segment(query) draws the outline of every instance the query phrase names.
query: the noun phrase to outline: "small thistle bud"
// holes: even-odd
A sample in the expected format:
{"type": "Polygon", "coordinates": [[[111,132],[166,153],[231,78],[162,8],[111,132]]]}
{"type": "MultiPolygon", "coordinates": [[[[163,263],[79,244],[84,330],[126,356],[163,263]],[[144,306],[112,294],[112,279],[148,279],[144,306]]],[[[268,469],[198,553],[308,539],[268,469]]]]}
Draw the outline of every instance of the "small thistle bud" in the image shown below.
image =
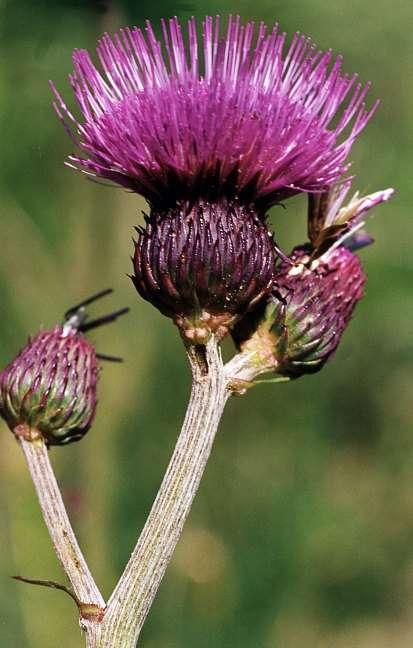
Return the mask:
{"type": "Polygon", "coordinates": [[[345,180],[322,194],[309,194],[308,225],[309,242],[294,249],[289,259],[285,258],[275,271],[274,281],[276,288],[268,299],[264,300],[255,311],[242,319],[231,332],[237,347],[251,354],[248,363],[254,375],[270,371],[292,378],[319,371],[337,347],[357,302],[361,299],[366,278],[358,258],[352,252],[372,242],[371,237],[361,230],[365,223],[364,218],[366,213],[376,206],[390,199],[395,193],[391,188],[360,197],[357,192],[346,206],[342,204],[351,187],[351,180],[345,180]]]}
{"type": "Polygon", "coordinates": [[[32,439],[41,436],[48,445],[60,445],[76,441],[83,437],[89,429],[94,418],[97,400],[96,391],[98,375],[98,367],[97,358],[119,360],[118,358],[97,354],[93,346],[85,337],[82,332],[114,320],[129,309],[124,309],[88,323],[84,306],[111,291],[104,291],[69,310],[64,324],[42,332],[28,342],[18,355],[0,374],[0,414],[14,433],[26,435],[32,439]]]}
{"type": "Polygon", "coordinates": [[[255,210],[232,202],[211,203],[207,201],[200,201],[194,205],[184,204],[167,212],[153,210],[147,220],[147,228],[139,230],[139,238],[135,246],[133,282],[141,296],[152,303],[164,314],[172,318],[178,326],[184,339],[203,345],[212,333],[221,339],[233,324],[270,292],[274,284],[274,271],[276,254],[274,242],[262,218],[258,217],[255,210]]]}
{"type": "Polygon", "coordinates": [[[232,333],[239,348],[257,352],[257,362],[262,364],[263,371],[274,371],[278,374],[292,378],[319,371],[336,349],[352,315],[355,305],[362,297],[365,278],[359,259],[350,251],[343,247],[336,248],[322,258],[311,262],[309,245],[295,249],[290,257],[292,264],[283,262],[276,273],[278,288],[283,298],[274,295],[250,319],[248,315],[232,333]]]}
{"type": "Polygon", "coordinates": [[[53,330],[41,332],[23,348],[15,360],[11,362],[0,375],[0,412],[12,430],[23,424],[40,433],[49,445],[59,445],[80,439],[89,429],[94,417],[96,406],[96,390],[98,367],[94,348],[81,333],[70,327],[56,326],[53,330]]]}

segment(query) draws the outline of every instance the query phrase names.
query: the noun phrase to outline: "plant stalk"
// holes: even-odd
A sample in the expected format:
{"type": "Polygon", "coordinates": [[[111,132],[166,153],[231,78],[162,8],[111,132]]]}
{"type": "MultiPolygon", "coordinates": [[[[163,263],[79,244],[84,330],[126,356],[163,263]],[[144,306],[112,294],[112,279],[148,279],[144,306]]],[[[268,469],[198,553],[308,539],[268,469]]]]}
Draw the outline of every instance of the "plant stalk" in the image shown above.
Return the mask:
{"type": "Polygon", "coordinates": [[[129,561],[108,603],[104,619],[101,625],[101,635],[92,648],[135,648],[146,617],[149,611],[180,536],[209,457],[222,413],[227,399],[230,393],[227,389],[223,365],[217,341],[212,338],[202,351],[197,347],[191,347],[188,352],[193,378],[191,396],[183,426],[164,478],[148,518],[129,561]]]}
{"type": "Polygon", "coordinates": [[[15,433],[24,454],[39,501],[43,516],[46,525],[56,553],[73,589],[74,595],[78,605],[80,617],[80,624],[87,634],[90,630],[90,626],[95,626],[96,620],[102,618],[105,605],[104,600],[93,578],[81,551],[69,520],[61,494],[49,458],[47,446],[40,434],[26,428],[26,430],[16,429],[15,433]]]}

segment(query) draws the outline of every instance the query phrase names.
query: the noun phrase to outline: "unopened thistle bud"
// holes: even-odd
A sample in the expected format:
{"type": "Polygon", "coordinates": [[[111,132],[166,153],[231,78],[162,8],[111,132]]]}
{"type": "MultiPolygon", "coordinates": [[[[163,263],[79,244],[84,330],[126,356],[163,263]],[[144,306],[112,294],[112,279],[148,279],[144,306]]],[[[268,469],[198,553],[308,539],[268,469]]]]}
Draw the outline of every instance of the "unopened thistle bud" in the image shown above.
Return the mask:
{"type": "Polygon", "coordinates": [[[0,375],[0,413],[13,431],[17,426],[25,425],[41,434],[49,445],[60,444],[78,440],[88,431],[94,418],[96,406],[96,390],[98,367],[94,348],[81,333],[69,327],[57,326],[53,330],[41,332],[23,348],[17,357],[0,375]]]}
{"type": "Polygon", "coordinates": [[[235,329],[233,335],[239,347],[243,350],[257,350],[257,360],[268,371],[293,378],[320,370],[335,350],[350,319],[355,306],[362,296],[365,277],[358,257],[345,248],[336,249],[325,260],[309,262],[308,250],[298,247],[291,256],[293,266],[283,262],[277,273],[277,278],[279,293],[271,297],[251,318],[247,317],[235,329]]]}
{"type": "Polygon", "coordinates": [[[94,347],[81,332],[112,320],[127,310],[127,308],[93,322],[86,322],[87,317],[83,305],[108,292],[108,290],[70,310],[65,323],[50,330],[41,332],[27,343],[17,356],[0,374],[0,415],[4,418],[11,430],[17,434],[28,435],[31,439],[41,435],[48,445],[60,445],[79,440],[89,430],[95,415],[97,399],[96,393],[98,370],[97,354],[94,347]]]}
{"type": "Polygon", "coordinates": [[[309,223],[309,243],[294,249],[288,260],[284,260],[277,268],[275,275],[277,290],[252,313],[246,316],[235,327],[232,334],[237,346],[243,351],[250,352],[258,374],[269,371],[292,378],[320,370],[336,349],[349,322],[357,302],[362,298],[365,278],[359,258],[351,251],[372,241],[358,229],[364,224],[362,217],[369,209],[389,199],[395,193],[390,189],[360,198],[356,194],[345,208],[341,206],[351,184],[347,181],[342,185],[331,189],[326,195],[310,196],[309,223]]]}

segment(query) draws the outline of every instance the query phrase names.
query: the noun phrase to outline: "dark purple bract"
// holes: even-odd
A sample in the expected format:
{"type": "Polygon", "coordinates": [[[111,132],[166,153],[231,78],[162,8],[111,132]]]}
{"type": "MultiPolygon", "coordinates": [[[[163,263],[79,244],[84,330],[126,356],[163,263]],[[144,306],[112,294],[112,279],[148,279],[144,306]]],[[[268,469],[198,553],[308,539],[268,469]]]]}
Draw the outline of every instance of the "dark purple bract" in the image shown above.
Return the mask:
{"type": "Polygon", "coordinates": [[[134,256],[134,284],[141,296],[150,301],[164,314],[173,318],[187,339],[203,342],[212,331],[220,338],[227,334],[228,328],[260,300],[269,294],[274,286],[273,280],[276,255],[273,239],[264,221],[258,217],[253,209],[234,203],[221,202],[213,204],[200,200],[196,205],[182,205],[166,213],[153,210],[147,220],[146,229],[140,229],[134,256]]]}

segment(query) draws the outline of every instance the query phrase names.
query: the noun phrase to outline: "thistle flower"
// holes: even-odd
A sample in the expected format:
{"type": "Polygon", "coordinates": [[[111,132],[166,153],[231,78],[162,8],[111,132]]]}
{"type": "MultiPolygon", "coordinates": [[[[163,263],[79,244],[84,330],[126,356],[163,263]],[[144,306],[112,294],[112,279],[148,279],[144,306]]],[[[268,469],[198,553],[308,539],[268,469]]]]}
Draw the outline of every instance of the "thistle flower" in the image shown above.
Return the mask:
{"type": "Polygon", "coordinates": [[[50,330],[40,332],[23,348],[17,356],[0,374],[0,414],[13,432],[22,427],[32,436],[41,435],[48,445],[60,445],[79,440],[89,430],[95,415],[97,399],[96,393],[98,374],[98,365],[97,358],[119,360],[118,358],[97,354],[94,347],[83,335],[85,331],[115,319],[129,309],[123,309],[92,322],[87,322],[87,315],[84,309],[85,305],[109,292],[105,291],[68,311],[65,323],[50,330]]]}
{"type": "Polygon", "coordinates": [[[284,261],[277,267],[276,278],[278,288],[256,312],[244,318],[232,333],[238,347],[257,352],[256,362],[266,371],[271,371],[292,378],[320,370],[336,349],[347,326],[357,303],[362,297],[366,278],[359,259],[351,250],[370,243],[371,239],[364,234],[358,235],[364,213],[376,205],[389,199],[394,191],[390,189],[360,198],[357,193],[346,206],[341,206],[350,187],[349,183],[345,183],[318,197],[310,197],[309,222],[310,242],[293,250],[288,261],[284,261]]]}
{"type": "Polygon", "coordinates": [[[135,284],[142,295],[175,320],[185,337],[202,343],[211,332],[221,336],[275,286],[268,278],[267,266],[275,262],[277,249],[270,246],[264,213],[272,205],[301,191],[324,191],[348,169],[347,157],[354,141],[369,120],[377,104],[368,110],[364,103],[369,84],[364,86],[341,72],[342,58],[317,51],[309,39],[297,33],[286,50],[286,34],[260,24],[257,30],[252,22],[242,25],[239,17],[228,19],[225,35],[221,35],[221,20],[208,17],[203,21],[201,41],[194,18],[189,21],[185,40],[178,19],[162,22],[163,42],[158,40],[149,22],[144,33],[140,28],[124,29],[112,38],[105,34],[96,47],[100,65],[96,68],[86,50],[74,51],[74,72],[70,78],[83,117],[79,120],[72,114],[55,88],[55,108],[81,152],[69,157],[69,164],[89,174],[115,182],[145,197],[152,208],[145,231],[140,231],[134,258],[135,284]],[[240,262],[249,251],[258,250],[249,263],[240,262]]]}
{"type": "Polygon", "coordinates": [[[55,107],[83,153],[70,156],[70,163],[91,174],[111,180],[143,195],[152,204],[172,205],[183,199],[234,197],[245,203],[259,202],[268,206],[299,191],[319,191],[327,188],[347,170],[346,158],[354,141],[371,116],[376,106],[368,111],[363,104],[369,85],[356,84],[357,74],[349,77],[341,72],[341,56],[335,60],[331,51],[320,53],[306,36],[296,34],[286,52],[286,34],[279,32],[277,24],[270,32],[262,22],[256,31],[253,22],[242,25],[239,17],[228,19],[225,37],[221,37],[220,18],[206,17],[202,26],[202,43],[198,40],[195,18],[188,22],[187,45],[177,18],[162,23],[163,43],[157,40],[151,24],[147,23],[145,33],[139,28],[125,29],[114,36],[104,35],[97,46],[100,69],[93,64],[87,51],[77,50],[73,54],[74,72],[70,78],[83,118],[78,122],[55,89],[55,107]]]}

